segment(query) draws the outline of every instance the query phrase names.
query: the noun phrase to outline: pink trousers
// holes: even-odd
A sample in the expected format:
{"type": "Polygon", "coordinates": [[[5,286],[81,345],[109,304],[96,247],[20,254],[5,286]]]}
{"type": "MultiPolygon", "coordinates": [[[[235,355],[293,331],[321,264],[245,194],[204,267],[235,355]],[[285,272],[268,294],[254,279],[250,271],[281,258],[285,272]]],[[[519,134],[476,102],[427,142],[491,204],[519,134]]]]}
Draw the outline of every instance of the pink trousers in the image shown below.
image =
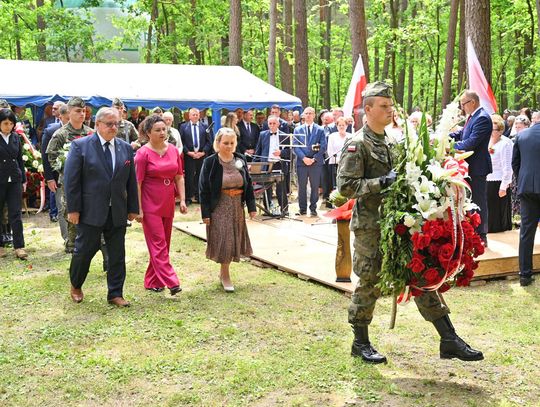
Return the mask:
{"type": "Polygon", "coordinates": [[[170,262],[169,253],[173,219],[172,217],[163,217],[149,213],[144,213],[143,220],[143,229],[150,257],[149,262],[144,281],[145,288],[159,288],[166,287],[171,288],[179,285],[179,280],[170,262]]]}

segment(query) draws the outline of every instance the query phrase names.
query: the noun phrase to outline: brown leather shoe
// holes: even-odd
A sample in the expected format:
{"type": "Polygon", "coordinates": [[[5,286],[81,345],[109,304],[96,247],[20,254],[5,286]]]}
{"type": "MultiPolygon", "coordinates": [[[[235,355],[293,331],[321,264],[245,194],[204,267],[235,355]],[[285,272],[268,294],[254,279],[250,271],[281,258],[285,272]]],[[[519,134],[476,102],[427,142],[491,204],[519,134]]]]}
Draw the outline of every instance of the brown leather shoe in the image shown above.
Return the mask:
{"type": "Polygon", "coordinates": [[[28,255],[24,248],[17,248],[19,249],[14,249],[14,254],[15,252],[16,257],[22,260],[23,260],[27,259],[28,255]]]}
{"type": "Polygon", "coordinates": [[[122,297],[115,297],[113,298],[108,300],[108,303],[112,305],[115,305],[119,307],[129,307],[130,305],[131,304],[122,297]]]}
{"type": "Polygon", "coordinates": [[[83,301],[84,295],[82,289],[77,289],[72,286],[70,294],[73,301],[73,302],[77,303],[81,303],[83,301]]]}

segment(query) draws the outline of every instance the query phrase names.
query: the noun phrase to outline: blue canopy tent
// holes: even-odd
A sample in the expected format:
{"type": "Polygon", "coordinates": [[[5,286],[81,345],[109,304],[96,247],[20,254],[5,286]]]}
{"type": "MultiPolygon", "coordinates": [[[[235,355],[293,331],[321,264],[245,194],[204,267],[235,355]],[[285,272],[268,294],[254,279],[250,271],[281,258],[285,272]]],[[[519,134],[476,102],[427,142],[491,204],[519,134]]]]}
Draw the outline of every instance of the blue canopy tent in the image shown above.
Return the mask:
{"type": "Polygon", "coordinates": [[[184,110],[194,107],[199,109],[212,108],[215,132],[220,126],[220,109],[252,108],[261,109],[276,104],[283,108],[292,109],[301,107],[301,100],[272,86],[238,66],[212,66],[157,64],[85,63],[0,60],[0,69],[6,78],[24,78],[20,80],[5,81],[0,90],[0,97],[17,106],[33,106],[42,108],[45,104],[58,100],[66,101],[73,96],[80,96],[92,106],[97,107],[110,105],[115,97],[122,99],[128,108],[140,106],[151,108],[159,106],[165,109],[176,107],[184,110]]]}

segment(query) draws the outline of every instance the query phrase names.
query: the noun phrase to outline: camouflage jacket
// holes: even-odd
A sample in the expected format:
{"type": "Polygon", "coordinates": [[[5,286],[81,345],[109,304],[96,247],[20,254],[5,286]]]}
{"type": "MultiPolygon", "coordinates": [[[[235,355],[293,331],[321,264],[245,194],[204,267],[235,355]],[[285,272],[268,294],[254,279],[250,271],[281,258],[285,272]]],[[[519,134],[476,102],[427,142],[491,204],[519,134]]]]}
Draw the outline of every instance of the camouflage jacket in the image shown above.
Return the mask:
{"type": "Polygon", "coordinates": [[[377,135],[366,125],[349,140],[344,145],[338,169],[337,184],[339,192],[347,198],[357,198],[354,208],[350,226],[350,230],[365,229],[378,229],[379,209],[382,199],[380,182],[379,178],[387,174],[392,168],[392,159],[390,150],[387,143],[386,136],[377,135]]]}
{"type": "MultiPolygon", "coordinates": [[[[80,129],[74,129],[69,121],[66,125],[55,131],[47,147],[46,153],[49,161],[53,166],[60,154],[63,153],[64,145],[71,142],[75,139],[93,134],[93,130],[89,127],[85,125],[80,129]]],[[[59,179],[58,183],[62,185],[63,177],[63,169],[59,171],[59,179]]]]}
{"type": "Polygon", "coordinates": [[[117,137],[125,141],[130,144],[130,143],[138,140],[138,133],[134,125],[130,121],[126,120],[121,120],[118,130],[117,137]]]}

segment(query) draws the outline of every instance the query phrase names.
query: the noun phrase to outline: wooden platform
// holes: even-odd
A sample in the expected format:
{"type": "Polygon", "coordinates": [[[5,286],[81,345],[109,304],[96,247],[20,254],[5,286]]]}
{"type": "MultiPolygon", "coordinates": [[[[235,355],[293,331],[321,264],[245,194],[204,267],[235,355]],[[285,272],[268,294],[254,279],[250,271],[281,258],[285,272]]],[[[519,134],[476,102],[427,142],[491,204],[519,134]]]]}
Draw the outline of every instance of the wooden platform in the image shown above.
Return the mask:
{"type": "MultiPolygon", "coordinates": [[[[287,219],[279,220],[274,219],[247,221],[251,241],[254,253],[252,258],[284,271],[295,274],[300,278],[308,280],[313,280],[346,292],[351,293],[356,282],[356,275],[351,275],[352,283],[335,283],[335,258],[337,235],[337,227],[325,218],[300,217],[301,221],[287,219]]],[[[518,259],[519,230],[488,235],[489,248],[480,258],[479,267],[476,271],[475,279],[484,279],[512,275],[516,275],[519,270],[518,259]]],[[[175,228],[202,239],[206,241],[206,232],[205,225],[200,222],[179,222],[174,224],[175,228]]],[[[537,234],[534,250],[533,266],[535,270],[540,269],[540,234],[537,234]]]]}

